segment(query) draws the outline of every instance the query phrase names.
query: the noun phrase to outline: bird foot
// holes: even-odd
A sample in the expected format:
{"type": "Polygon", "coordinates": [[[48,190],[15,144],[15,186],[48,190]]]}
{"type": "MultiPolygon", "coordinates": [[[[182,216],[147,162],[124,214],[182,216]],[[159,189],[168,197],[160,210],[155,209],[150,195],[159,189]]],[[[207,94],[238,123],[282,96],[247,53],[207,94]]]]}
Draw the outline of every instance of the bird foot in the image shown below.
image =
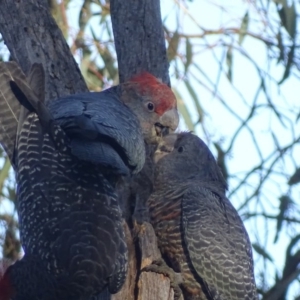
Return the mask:
{"type": "Polygon", "coordinates": [[[148,272],[152,272],[156,273],[161,274],[168,277],[170,280],[170,285],[172,289],[173,287],[174,293],[174,300],[184,299],[182,297],[182,292],[180,286],[179,286],[182,281],[181,274],[177,273],[171,268],[161,259],[152,262],[152,264],[143,268],[142,271],[148,272]]]}

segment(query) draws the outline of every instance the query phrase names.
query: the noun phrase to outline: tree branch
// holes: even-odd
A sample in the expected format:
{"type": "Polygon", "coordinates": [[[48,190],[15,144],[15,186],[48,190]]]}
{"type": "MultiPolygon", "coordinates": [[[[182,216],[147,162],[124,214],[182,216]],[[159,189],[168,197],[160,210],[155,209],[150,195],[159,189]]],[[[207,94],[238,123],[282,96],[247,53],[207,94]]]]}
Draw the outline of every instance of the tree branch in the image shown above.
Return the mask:
{"type": "Polygon", "coordinates": [[[170,86],[170,81],[168,73],[169,64],[167,58],[160,8],[160,0],[126,0],[111,0],[111,18],[112,22],[119,68],[119,74],[120,82],[124,82],[134,75],[143,71],[147,71],[160,78],[170,86]]]}
{"type": "Polygon", "coordinates": [[[25,73],[29,71],[32,64],[36,62],[42,63],[45,71],[46,79],[46,99],[56,99],[59,97],[70,94],[87,91],[86,85],[78,67],[63,36],[61,31],[50,14],[47,0],[35,0],[17,1],[1,0],[0,19],[0,31],[13,59],[19,64],[25,73]]]}

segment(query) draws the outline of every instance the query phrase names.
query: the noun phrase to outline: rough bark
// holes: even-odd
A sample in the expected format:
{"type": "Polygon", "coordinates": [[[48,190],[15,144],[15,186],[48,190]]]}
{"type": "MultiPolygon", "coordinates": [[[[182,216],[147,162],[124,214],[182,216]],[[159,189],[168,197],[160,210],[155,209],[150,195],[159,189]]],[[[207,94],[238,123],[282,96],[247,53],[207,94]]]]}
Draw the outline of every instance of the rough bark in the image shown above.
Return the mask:
{"type": "Polygon", "coordinates": [[[161,78],[164,82],[170,85],[170,81],[168,73],[169,64],[167,58],[160,8],[160,0],[142,0],[138,1],[134,0],[111,0],[111,16],[115,41],[115,45],[118,61],[120,82],[124,82],[133,75],[143,71],[148,71],[157,77],[161,78]]]}
{"type": "MultiPolygon", "coordinates": [[[[21,0],[17,1],[5,0],[0,0],[0,31],[13,59],[18,62],[26,74],[35,61],[43,64],[46,76],[46,100],[53,99],[61,96],[88,90],[79,69],[60,30],[50,14],[47,0],[21,0]]],[[[119,66],[120,82],[123,82],[134,74],[143,71],[148,71],[160,78],[166,83],[170,83],[168,72],[168,64],[160,12],[160,5],[159,0],[111,0],[111,7],[112,20],[119,66]]],[[[124,299],[135,299],[150,300],[154,299],[169,300],[174,299],[174,293],[170,286],[170,280],[162,275],[149,272],[141,272],[142,268],[149,265],[152,261],[161,258],[153,228],[148,222],[141,225],[133,224],[130,229],[126,224],[125,229],[129,251],[129,267],[127,279],[121,291],[110,298],[115,300],[124,299]]]]}
{"type": "Polygon", "coordinates": [[[32,64],[36,62],[43,64],[46,76],[46,100],[55,99],[61,96],[87,91],[87,87],[81,74],[79,69],[61,32],[55,21],[50,14],[47,0],[21,0],[17,1],[5,0],[0,0],[0,31],[9,50],[13,59],[20,65],[25,74],[27,74],[32,64]]]}
{"type": "MultiPolygon", "coordinates": [[[[143,71],[148,71],[160,79],[170,86],[170,80],[168,71],[169,65],[167,57],[159,0],[111,0],[111,16],[119,69],[119,81],[123,82],[127,80],[132,76],[143,71]]],[[[137,261],[137,274],[135,292],[132,298],[127,298],[128,299],[148,300],[153,299],[170,300],[174,299],[174,293],[170,286],[170,280],[162,275],[149,272],[140,272],[144,267],[151,264],[155,260],[161,258],[157,245],[156,237],[152,226],[148,223],[143,223],[142,225],[134,224],[133,232],[135,244],[137,250],[135,258],[137,261]]],[[[112,295],[112,299],[126,299],[126,296],[130,294],[125,285],[119,293],[120,297],[112,295]]],[[[135,272],[129,268],[129,274],[135,272]]]]}

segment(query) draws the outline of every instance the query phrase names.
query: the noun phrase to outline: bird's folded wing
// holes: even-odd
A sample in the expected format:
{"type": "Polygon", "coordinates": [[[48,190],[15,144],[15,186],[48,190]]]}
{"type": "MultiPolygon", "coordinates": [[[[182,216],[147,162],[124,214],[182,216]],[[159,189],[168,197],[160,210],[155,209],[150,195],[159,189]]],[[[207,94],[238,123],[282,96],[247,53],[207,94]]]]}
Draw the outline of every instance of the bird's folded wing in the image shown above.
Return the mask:
{"type": "MultiPolygon", "coordinates": [[[[90,143],[93,147],[98,144],[102,147],[101,143],[104,143],[110,147],[122,158],[126,165],[138,172],[142,167],[144,163],[145,152],[141,129],[138,119],[130,109],[121,102],[118,98],[108,91],[98,93],[86,93],[73,95],[50,102],[48,107],[55,121],[66,133],[73,142],[74,146],[72,152],[79,152],[83,155],[82,149],[77,149],[78,145],[75,140],[82,141],[83,138],[86,143],[90,143]]],[[[81,154],[79,159],[85,159],[81,154]]],[[[97,158],[102,162],[102,157],[97,158]]],[[[85,151],[89,152],[88,147],[85,151]]],[[[99,151],[100,155],[103,150],[99,151]]]]}
{"type": "Polygon", "coordinates": [[[184,241],[187,248],[187,252],[191,263],[197,274],[203,281],[212,299],[217,300],[232,299],[230,300],[247,299],[257,299],[253,275],[253,271],[252,251],[248,236],[241,220],[236,211],[227,198],[221,197],[210,190],[203,187],[198,186],[186,192],[183,197],[182,206],[182,221],[184,241]]]}

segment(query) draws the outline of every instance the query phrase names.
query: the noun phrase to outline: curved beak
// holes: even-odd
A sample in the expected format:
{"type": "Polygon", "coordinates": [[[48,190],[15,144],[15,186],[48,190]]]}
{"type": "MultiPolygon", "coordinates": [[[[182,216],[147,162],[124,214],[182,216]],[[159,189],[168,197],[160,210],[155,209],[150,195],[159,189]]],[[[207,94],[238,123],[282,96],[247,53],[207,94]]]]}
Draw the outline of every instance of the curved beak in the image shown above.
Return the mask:
{"type": "Polygon", "coordinates": [[[154,163],[157,163],[160,159],[166,155],[170,154],[173,151],[175,142],[176,142],[178,135],[176,134],[169,134],[162,139],[158,146],[156,151],[155,151],[153,159],[154,159],[154,163]]]}
{"type": "Polygon", "coordinates": [[[164,113],[159,119],[157,123],[155,125],[157,134],[160,135],[164,136],[175,131],[178,126],[179,120],[179,116],[178,112],[176,108],[172,108],[164,113]]]}

